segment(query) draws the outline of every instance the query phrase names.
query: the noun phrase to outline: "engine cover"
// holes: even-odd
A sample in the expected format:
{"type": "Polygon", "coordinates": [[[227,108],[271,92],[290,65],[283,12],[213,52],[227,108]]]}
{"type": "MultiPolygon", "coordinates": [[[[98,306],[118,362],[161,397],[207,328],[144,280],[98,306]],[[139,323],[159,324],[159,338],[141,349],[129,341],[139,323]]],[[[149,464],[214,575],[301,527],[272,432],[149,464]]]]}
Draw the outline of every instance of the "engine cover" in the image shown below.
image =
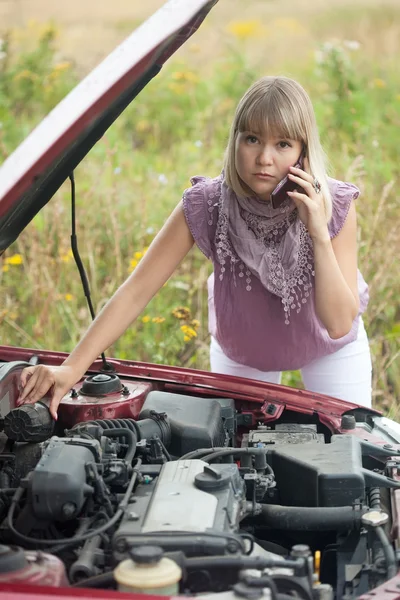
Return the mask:
{"type": "MultiPolygon", "coordinates": [[[[209,532],[237,532],[239,523],[245,504],[245,485],[235,464],[226,464],[210,465],[201,460],[181,460],[164,464],[157,479],[147,484],[138,486],[133,503],[128,506],[123,519],[113,539],[114,553],[116,560],[121,560],[129,547],[140,544],[142,540],[140,534],[158,534],[157,544],[169,550],[182,549],[183,540],[175,535],[181,532],[199,534],[209,532]]],[[[212,546],[216,552],[224,553],[225,538],[213,542],[205,553],[213,553],[212,546]]],[[[207,546],[207,537],[196,536],[196,541],[207,546]]],[[[194,555],[197,551],[192,537],[191,545],[194,555]]]]}

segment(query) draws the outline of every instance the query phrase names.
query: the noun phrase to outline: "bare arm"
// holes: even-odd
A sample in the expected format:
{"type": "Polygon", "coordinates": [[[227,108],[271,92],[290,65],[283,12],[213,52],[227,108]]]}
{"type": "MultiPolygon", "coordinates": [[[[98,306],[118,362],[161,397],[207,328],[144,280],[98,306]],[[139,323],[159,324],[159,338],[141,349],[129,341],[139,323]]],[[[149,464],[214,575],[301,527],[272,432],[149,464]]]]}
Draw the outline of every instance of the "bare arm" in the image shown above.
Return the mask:
{"type": "Polygon", "coordinates": [[[325,326],[331,338],[336,339],[345,335],[350,331],[352,323],[358,312],[359,306],[359,301],[357,281],[356,209],[352,202],[345,224],[339,234],[331,241],[328,234],[327,237],[313,237],[315,264],[315,295],[317,315],[325,326]]]}
{"type": "Polygon", "coordinates": [[[52,368],[43,366],[29,367],[23,371],[21,382],[24,388],[19,400],[27,402],[35,402],[41,398],[54,386],[51,407],[52,414],[56,417],[56,409],[62,397],[74,383],[79,380],[96,358],[122,335],[144,309],[152,298],[169,278],[192,247],[194,242],[183,212],[182,202],[180,202],[154,240],[138,266],[123,284],[119,288],[98,315],[76,347],[60,367],[52,368]]]}

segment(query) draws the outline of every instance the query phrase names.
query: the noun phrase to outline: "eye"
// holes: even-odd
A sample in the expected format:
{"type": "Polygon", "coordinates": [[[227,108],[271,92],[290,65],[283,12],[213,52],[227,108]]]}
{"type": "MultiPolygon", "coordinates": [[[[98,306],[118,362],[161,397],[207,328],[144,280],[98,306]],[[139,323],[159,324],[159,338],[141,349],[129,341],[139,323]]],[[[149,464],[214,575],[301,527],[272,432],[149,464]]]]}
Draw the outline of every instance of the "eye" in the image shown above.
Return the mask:
{"type": "Polygon", "coordinates": [[[247,135],[245,139],[246,139],[246,143],[247,142],[250,144],[254,144],[258,142],[258,138],[256,136],[252,135],[247,135]]]}
{"type": "Polygon", "coordinates": [[[278,146],[283,149],[285,148],[292,147],[290,143],[284,140],[283,140],[278,143],[278,146]]]}

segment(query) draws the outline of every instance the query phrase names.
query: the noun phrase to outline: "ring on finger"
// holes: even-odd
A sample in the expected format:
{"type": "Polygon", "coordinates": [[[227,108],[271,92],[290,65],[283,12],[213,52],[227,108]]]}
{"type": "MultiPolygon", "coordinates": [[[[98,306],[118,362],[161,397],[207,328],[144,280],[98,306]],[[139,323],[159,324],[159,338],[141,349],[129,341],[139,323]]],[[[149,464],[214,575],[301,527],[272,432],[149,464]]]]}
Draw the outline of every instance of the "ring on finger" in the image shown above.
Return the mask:
{"type": "Polygon", "coordinates": [[[318,179],[314,177],[312,185],[316,193],[319,194],[321,191],[321,185],[318,179]]]}

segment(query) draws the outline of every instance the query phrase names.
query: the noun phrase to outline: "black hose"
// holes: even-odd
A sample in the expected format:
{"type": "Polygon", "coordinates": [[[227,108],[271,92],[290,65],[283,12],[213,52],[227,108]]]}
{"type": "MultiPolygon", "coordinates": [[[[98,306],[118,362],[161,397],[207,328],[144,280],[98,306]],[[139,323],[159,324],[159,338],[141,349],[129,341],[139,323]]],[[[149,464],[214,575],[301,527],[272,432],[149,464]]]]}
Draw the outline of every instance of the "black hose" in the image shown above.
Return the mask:
{"type": "Polygon", "coordinates": [[[272,559],[261,556],[255,556],[235,555],[233,556],[211,556],[186,558],[184,564],[187,569],[220,569],[224,568],[231,569],[257,569],[261,570],[269,568],[299,568],[299,562],[294,559],[289,560],[279,559],[272,559]]]}
{"type": "Polygon", "coordinates": [[[114,428],[116,429],[103,430],[102,435],[112,438],[125,436],[127,439],[128,449],[124,458],[125,461],[131,464],[135,455],[136,451],[137,441],[137,437],[136,433],[129,429],[123,428],[114,428]]]}
{"type": "Polygon", "coordinates": [[[222,450],[226,450],[228,448],[224,447],[215,447],[213,448],[203,448],[192,451],[182,456],[179,460],[199,459],[203,457],[205,455],[214,453],[222,450]]]}
{"type": "Polygon", "coordinates": [[[388,578],[391,579],[397,575],[397,563],[395,553],[393,547],[388,538],[382,526],[375,527],[376,534],[382,546],[386,562],[387,574],[388,578]]]}
{"type": "Polygon", "coordinates": [[[380,488],[375,487],[370,489],[369,496],[369,501],[371,509],[380,510],[381,508],[381,495],[380,488]]]}
{"type": "Polygon", "coordinates": [[[266,524],[273,529],[301,531],[303,530],[320,531],[339,531],[360,528],[363,511],[357,510],[350,506],[334,507],[305,507],[273,505],[262,504],[261,507],[261,516],[266,524]]]}
{"type": "Polygon", "coordinates": [[[13,524],[13,520],[15,509],[21,499],[24,492],[24,488],[20,487],[16,491],[11,503],[10,509],[7,516],[7,526],[15,537],[19,540],[25,543],[34,543],[41,546],[48,546],[54,544],[64,544],[67,546],[76,545],[85,541],[96,535],[99,535],[106,531],[116,524],[123,514],[129,502],[142,463],[141,459],[138,459],[133,474],[123,497],[114,516],[104,524],[96,529],[80,536],[69,538],[62,538],[55,540],[45,540],[38,538],[32,538],[19,533],[15,528],[13,524]]]}

